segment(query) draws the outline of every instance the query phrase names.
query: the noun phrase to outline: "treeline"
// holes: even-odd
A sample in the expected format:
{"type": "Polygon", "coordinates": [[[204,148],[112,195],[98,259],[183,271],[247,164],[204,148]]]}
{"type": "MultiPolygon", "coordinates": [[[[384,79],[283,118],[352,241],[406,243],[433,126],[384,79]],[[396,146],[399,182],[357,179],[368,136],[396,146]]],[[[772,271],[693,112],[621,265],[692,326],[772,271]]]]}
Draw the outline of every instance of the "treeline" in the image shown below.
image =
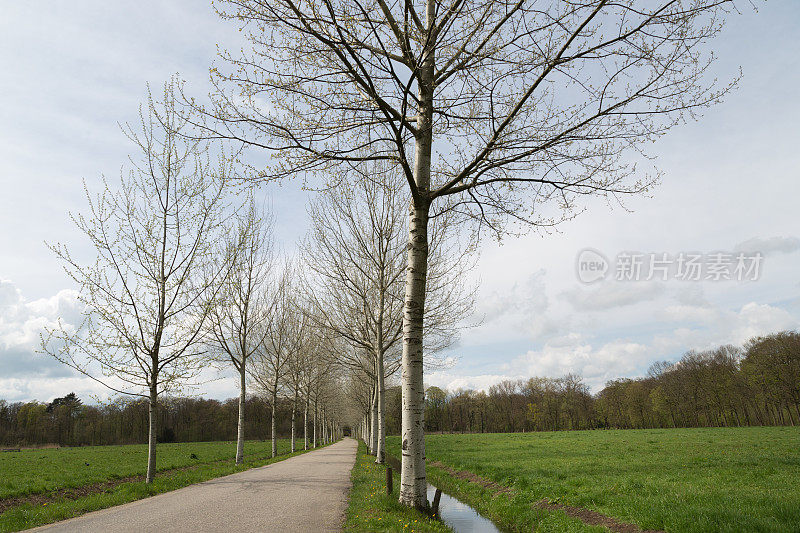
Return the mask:
{"type": "MultiPolygon", "coordinates": [[[[104,405],[84,405],[74,393],[47,403],[37,401],[10,403],[0,399],[0,444],[12,447],[57,444],[62,446],[105,445],[147,443],[149,407],[147,399],[120,400],[104,405]]],[[[159,442],[228,441],[237,439],[238,399],[219,400],[196,398],[167,398],[163,399],[158,414],[159,442]]],[[[270,428],[271,407],[269,402],[256,395],[246,400],[247,417],[245,421],[247,439],[266,440],[271,437],[270,428]]],[[[291,433],[291,401],[279,399],[276,408],[276,435],[287,438],[291,433]]],[[[313,420],[309,420],[309,431],[313,432],[313,420]]]]}
{"type": "Polygon", "coordinates": [[[488,392],[465,390],[450,392],[431,386],[426,391],[425,428],[433,432],[505,432],[613,428],[655,428],[800,424],[800,333],[791,330],[749,340],[742,348],[729,345],[706,351],[688,351],[677,363],[659,362],[652,365],[646,376],[638,379],[623,378],[609,381],[603,390],[593,396],[581,377],[573,375],[557,378],[533,378],[515,381],[505,381],[491,387],[488,392]]]}

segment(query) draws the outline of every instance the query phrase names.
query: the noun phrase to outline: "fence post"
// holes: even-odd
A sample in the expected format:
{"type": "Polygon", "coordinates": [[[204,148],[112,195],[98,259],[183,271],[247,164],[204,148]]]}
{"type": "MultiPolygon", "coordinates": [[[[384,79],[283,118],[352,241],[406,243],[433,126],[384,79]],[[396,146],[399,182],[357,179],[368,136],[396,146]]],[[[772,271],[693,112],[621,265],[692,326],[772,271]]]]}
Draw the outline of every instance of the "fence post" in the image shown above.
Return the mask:
{"type": "Polygon", "coordinates": [[[438,514],[439,505],[442,492],[441,489],[437,488],[435,492],[434,498],[432,506],[432,512],[434,515],[438,514]]]}
{"type": "Polygon", "coordinates": [[[388,466],[387,465],[386,472],[386,485],[387,495],[391,495],[393,491],[393,479],[392,468],[388,466]]]}

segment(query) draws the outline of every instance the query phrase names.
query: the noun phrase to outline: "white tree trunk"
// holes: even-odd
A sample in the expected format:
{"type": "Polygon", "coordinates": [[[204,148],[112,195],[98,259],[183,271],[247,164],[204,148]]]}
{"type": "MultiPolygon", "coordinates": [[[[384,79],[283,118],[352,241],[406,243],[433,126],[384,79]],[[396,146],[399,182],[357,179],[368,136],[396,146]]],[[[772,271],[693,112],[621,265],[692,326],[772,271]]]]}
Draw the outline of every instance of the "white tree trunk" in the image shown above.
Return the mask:
{"type": "Polygon", "coordinates": [[[386,434],[385,421],[385,389],[384,368],[383,353],[378,349],[376,365],[377,369],[377,403],[376,407],[377,421],[376,456],[376,463],[383,464],[385,461],[385,438],[386,434]]]}
{"type": "Polygon", "coordinates": [[[246,385],[246,376],[244,363],[240,367],[240,385],[239,406],[238,417],[237,440],[236,457],[235,461],[237,465],[243,463],[244,446],[245,430],[244,426],[245,422],[246,385]]]}
{"type": "Polygon", "coordinates": [[[375,386],[370,411],[370,440],[369,453],[372,455],[376,455],[378,443],[378,393],[377,388],[375,386]]]}
{"type": "Polygon", "coordinates": [[[318,414],[317,403],[315,400],[314,404],[313,423],[313,448],[317,448],[317,434],[318,418],[318,414]]]}
{"type": "Polygon", "coordinates": [[[428,216],[427,207],[414,207],[411,213],[409,229],[410,239],[406,295],[404,310],[404,338],[402,360],[402,458],[400,502],[422,509],[427,507],[424,430],[423,419],[424,413],[423,354],[423,320],[428,247],[427,238],[427,228],[428,216]]]}
{"type": "MultiPolygon", "coordinates": [[[[422,509],[427,508],[427,488],[425,466],[424,415],[423,350],[423,324],[425,304],[428,256],[429,248],[428,244],[429,200],[431,164],[434,78],[435,66],[434,46],[423,57],[419,74],[417,123],[418,131],[415,140],[414,178],[417,192],[410,204],[409,215],[409,239],[403,315],[402,384],[402,422],[401,437],[402,457],[400,503],[422,509]]],[[[435,20],[438,3],[434,0],[426,0],[426,24],[430,32],[435,20]]]]}
{"type": "Polygon", "coordinates": [[[146,478],[146,483],[152,483],[156,472],[156,456],[157,434],[157,410],[158,404],[157,389],[155,385],[150,386],[149,407],[149,423],[148,446],[148,464],[146,478]]]}
{"type": "Polygon", "coordinates": [[[273,458],[277,456],[277,450],[276,427],[276,408],[277,394],[274,390],[272,395],[271,416],[271,450],[273,458]]]}
{"type": "Polygon", "coordinates": [[[304,407],[304,424],[303,428],[304,444],[304,450],[308,450],[309,446],[308,429],[308,423],[309,401],[306,397],[304,407]]]}
{"type": "Polygon", "coordinates": [[[296,437],[296,414],[297,396],[296,393],[292,404],[291,421],[291,451],[293,454],[296,450],[296,443],[295,445],[296,437]]]}

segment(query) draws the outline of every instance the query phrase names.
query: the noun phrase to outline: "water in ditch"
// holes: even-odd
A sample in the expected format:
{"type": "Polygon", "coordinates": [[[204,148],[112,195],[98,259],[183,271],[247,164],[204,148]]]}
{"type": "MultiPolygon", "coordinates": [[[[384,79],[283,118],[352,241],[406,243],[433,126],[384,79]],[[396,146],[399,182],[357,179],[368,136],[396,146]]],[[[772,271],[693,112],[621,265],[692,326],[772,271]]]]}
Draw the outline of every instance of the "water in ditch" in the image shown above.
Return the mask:
{"type": "MultiPolygon", "coordinates": [[[[442,492],[439,504],[439,518],[457,533],[500,533],[499,529],[489,520],[477,513],[477,511],[453,497],[442,492]]],[[[427,498],[432,504],[436,491],[436,487],[428,484],[427,493],[427,498]]]]}

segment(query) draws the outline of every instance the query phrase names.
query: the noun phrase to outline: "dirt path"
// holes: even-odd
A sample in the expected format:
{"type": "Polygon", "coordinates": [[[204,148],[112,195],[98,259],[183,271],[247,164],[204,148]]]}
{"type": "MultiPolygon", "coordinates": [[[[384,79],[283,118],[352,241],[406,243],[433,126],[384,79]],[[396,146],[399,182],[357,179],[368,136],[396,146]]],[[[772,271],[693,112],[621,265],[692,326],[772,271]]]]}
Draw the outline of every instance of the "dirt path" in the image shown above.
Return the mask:
{"type": "Polygon", "coordinates": [[[354,439],[345,439],[333,445],[270,465],[215,479],[145,499],[87,514],[80,517],[37,528],[31,531],[66,532],[154,532],[281,531],[339,531],[343,522],[350,482],[350,473],[355,461],[357,445],[354,439]]]}

